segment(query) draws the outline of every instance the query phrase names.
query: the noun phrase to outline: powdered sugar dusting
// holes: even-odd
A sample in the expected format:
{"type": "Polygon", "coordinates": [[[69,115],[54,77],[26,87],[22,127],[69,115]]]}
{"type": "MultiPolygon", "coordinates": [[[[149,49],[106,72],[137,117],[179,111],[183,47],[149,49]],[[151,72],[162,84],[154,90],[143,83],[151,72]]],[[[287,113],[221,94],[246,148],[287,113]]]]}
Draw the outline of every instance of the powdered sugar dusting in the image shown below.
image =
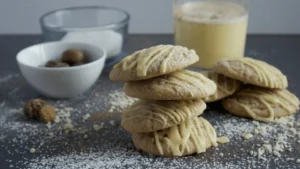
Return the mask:
{"type": "Polygon", "coordinates": [[[109,99],[107,103],[106,103],[108,107],[109,107],[108,112],[120,112],[125,108],[126,108],[135,102],[137,99],[129,97],[130,96],[124,95],[126,94],[122,91],[119,91],[117,90],[112,92],[108,95],[109,97],[109,99]]]}
{"type": "Polygon", "coordinates": [[[101,77],[90,91],[81,96],[68,100],[54,100],[43,98],[58,109],[56,123],[43,123],[29,120],[22,115],[22,106],[27,100],[32,98],[41,97],[29,87],[21,76],[17,74],[11,74],[0,77],[0,95],[6,96],[0,102],[1,111],[0,122],[0,159],[1,167],[8,168],[29,168],[33,169],[44,168],[55,168],[59,169],[76,168],[84,169],[101,168],[166,168],[206,168],[230,169],[247,168],[273,168],[277,167],[284,168],[296,168],[299,164],[300,148],[300,124],[299,115],[283,118],[272,124],[254,122],[248,119],[239,118],[225,113],[218,104],[208,105],[209,109],[203,115],[216,129],[218,136],[226,136],[230,138],[230,143],[221,144],[217,147],[208,149],[206,153],[179,158],[170,158],[154,157],[135,149],[131,141],[130,135],[123,130],[120,125],[120,115],[125,107],[131,104],[136,100],[124,95],[121,88],[122,84],[109,82],[108,77],[101,77]],[[95,122],[89,119],[96,113],[100,115],[114,114],[109,119],[101,118],[95,122]],[[254,136],[246,140],[243,136],[248,133],[254,136]],[[12,95],[8,96],[6,91],[14,91],[12,95]],[[65,126],[72,128],[66,132],[65,126]]]}

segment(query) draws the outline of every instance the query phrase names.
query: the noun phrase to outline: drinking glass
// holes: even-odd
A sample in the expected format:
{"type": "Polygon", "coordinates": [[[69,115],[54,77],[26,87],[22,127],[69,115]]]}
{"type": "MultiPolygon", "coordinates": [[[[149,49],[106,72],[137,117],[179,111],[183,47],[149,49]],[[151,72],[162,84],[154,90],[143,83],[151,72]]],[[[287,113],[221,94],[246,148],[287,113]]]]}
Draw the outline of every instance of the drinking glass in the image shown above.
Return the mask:
{"type": "Polygon", "coordinates": [[[205,70],[210,70],[214,64],[223,59],[231,59],[244,57],[244,53],[248,20],[248,6],[246,0],[174,0],[173,8],[174,22],[174,34],[175,44],[178,45],[184,46],[190,49],[194,49],[199,56],[199,61],[192,66],[205,70]]]}

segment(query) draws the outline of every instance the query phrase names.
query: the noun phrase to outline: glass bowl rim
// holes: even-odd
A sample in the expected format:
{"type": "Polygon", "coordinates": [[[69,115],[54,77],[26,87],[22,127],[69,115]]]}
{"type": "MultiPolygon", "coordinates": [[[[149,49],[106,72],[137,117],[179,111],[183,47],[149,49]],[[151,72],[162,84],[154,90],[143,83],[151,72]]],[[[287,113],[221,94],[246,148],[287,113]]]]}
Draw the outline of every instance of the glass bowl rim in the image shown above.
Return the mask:
{"type": "Polygon", "coordinates": [[[125,10],[113,7],[105,6],[74,6],[76,7],[71,7],[56,9],[48,12],[42,15],[39,20],[41,27],[49,30],[58,32],[75,31],[83,31],[91,29],[108,29],[117,27],[121,27],[129,22],[130,18],[130,14],[126,11],[125,10]],[[45,21],[45,18],[54,14],[58,12],[64,11],[68,11],[79,10],[82,9],[93,9],[100,10],[107,9],[112,11],[116,11],[121,13],[125,15],[125,18],[110,24],[106,24],[102,26],[98,26],[82,28],[63,27],[58,29],[53,27],[48,26],[45,21]]]}

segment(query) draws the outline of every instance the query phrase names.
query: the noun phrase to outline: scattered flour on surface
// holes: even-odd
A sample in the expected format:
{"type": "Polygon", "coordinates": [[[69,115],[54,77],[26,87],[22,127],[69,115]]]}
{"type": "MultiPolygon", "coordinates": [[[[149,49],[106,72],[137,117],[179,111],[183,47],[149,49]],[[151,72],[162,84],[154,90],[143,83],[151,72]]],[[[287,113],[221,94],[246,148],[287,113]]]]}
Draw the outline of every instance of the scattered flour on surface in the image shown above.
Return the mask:
{"type": "Polygon", "coordinates": [[[129,97],[130,96],[124,95],[126,94],[122,91],[120,91],[116,90],[116,91],[109,93],[108,97],[108,102],[106,103],[109,109],[108,108],[108,112],[120,112],[126,108],[134,103],[137,99],[129,97]]]}
{"type": "Polygon", "coordinates": [[[4,83],[10,81],[11,79],[20,77],[20,74],[18,73],[12,73],[10,74],[9,74],[3,77],[0,77],[0,83],[4,83]]]}
{"type": "MultiPolygon", "coordinates": [[[[295,158],[289,161],[290,165],[284,162],[292,158],[291,154],[297,153],[297,147],[293,147],[293,144],[299,145],[300,132],[299,121],[293,116],[277,119],[276,123],[272,124],[262,123],[236,117],[222,113],[213,112],[211,117],[206,117],[214,126],[217,132],[218,136],[225,136],[230,139],[230,143],[222,144],[215,148],[208,149],[206,153],[199,155],[171,159],[167,158],[152,157],[135,149],[131,142],[130,136],[118,125],[120,121],[114,120],[100,121],[95,124],[89,120],[89,114],[95,112],[121,112],[127,107],[137,100],[127,96],[119,90],[113,90],[104,94],[99,94],[105,83],[110,84],[101,79],[96,83],[101,83],[94,88],[89,95],[94,97],[80,96],[70,101],[57,101],[49,100],[53,106],[57,108],[57,117],[54,123],[47,124],[31,121],[25,118],[22,112],[23,103],[29,98],[18,96],[25,89],[21,88],[15,92],[15,100],[10,100],[0,101],[1,112],[0,121],[0,149],[7,157],[6,162],[13,168],[29,168],[34,169],[43,168],[47,169],[50,168],[65,169],[72,168],[76,169],[109,168],[151,168],[165,168],[167,164],[169,168],[207,168],[230,169],[238,169],[244,166],[250,168],[268,168],[269,164],[278,163],[287,168],[293,168],[293,163],[300,162],[300,159],[295,158]],[[22,160],[16,162],[8,157],[11,156],[23,156],[22,160]],[[244,133],[249,133],[254,136],[249,140],[243,140],[244,133]],[[32,153],[30,158],[27,156],[33,147],[37,153],[32,153]],[[104,124],[114,124],[115,126],[108,125],[104,126],[104,124]],[[70,132],[65,132],[64,126],[70,132]]],[[[16,80],[20,79],[18,74],[0,77],[0,84],[11,83],[12,79],[16,80]]],[[[19,86],[16,82],[11,88],[19,86]]],[[[210,113],[206,112],[203,116],[210,113]]]]}

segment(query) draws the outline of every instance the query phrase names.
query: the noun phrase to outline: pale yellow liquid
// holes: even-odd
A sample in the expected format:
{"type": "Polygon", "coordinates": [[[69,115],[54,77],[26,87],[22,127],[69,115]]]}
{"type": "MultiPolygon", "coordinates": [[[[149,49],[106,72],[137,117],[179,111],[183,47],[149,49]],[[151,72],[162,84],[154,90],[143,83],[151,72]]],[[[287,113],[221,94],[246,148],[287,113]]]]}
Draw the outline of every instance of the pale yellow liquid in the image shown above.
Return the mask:
{"type": "Polygon", "coordinates": [[[240,5],[227,2],[214,2],[190,2],[183,5],[175,7],[174,11],[175,35],[175,44],[187,47],[196,51],[200,58],[199,62],[195,64],[195,66],[203,69],[211,69],[214,64],[223,59],[236,58],[244,57],[244,52],[247,28],[248,18],[246,10],[240,5]]]}

